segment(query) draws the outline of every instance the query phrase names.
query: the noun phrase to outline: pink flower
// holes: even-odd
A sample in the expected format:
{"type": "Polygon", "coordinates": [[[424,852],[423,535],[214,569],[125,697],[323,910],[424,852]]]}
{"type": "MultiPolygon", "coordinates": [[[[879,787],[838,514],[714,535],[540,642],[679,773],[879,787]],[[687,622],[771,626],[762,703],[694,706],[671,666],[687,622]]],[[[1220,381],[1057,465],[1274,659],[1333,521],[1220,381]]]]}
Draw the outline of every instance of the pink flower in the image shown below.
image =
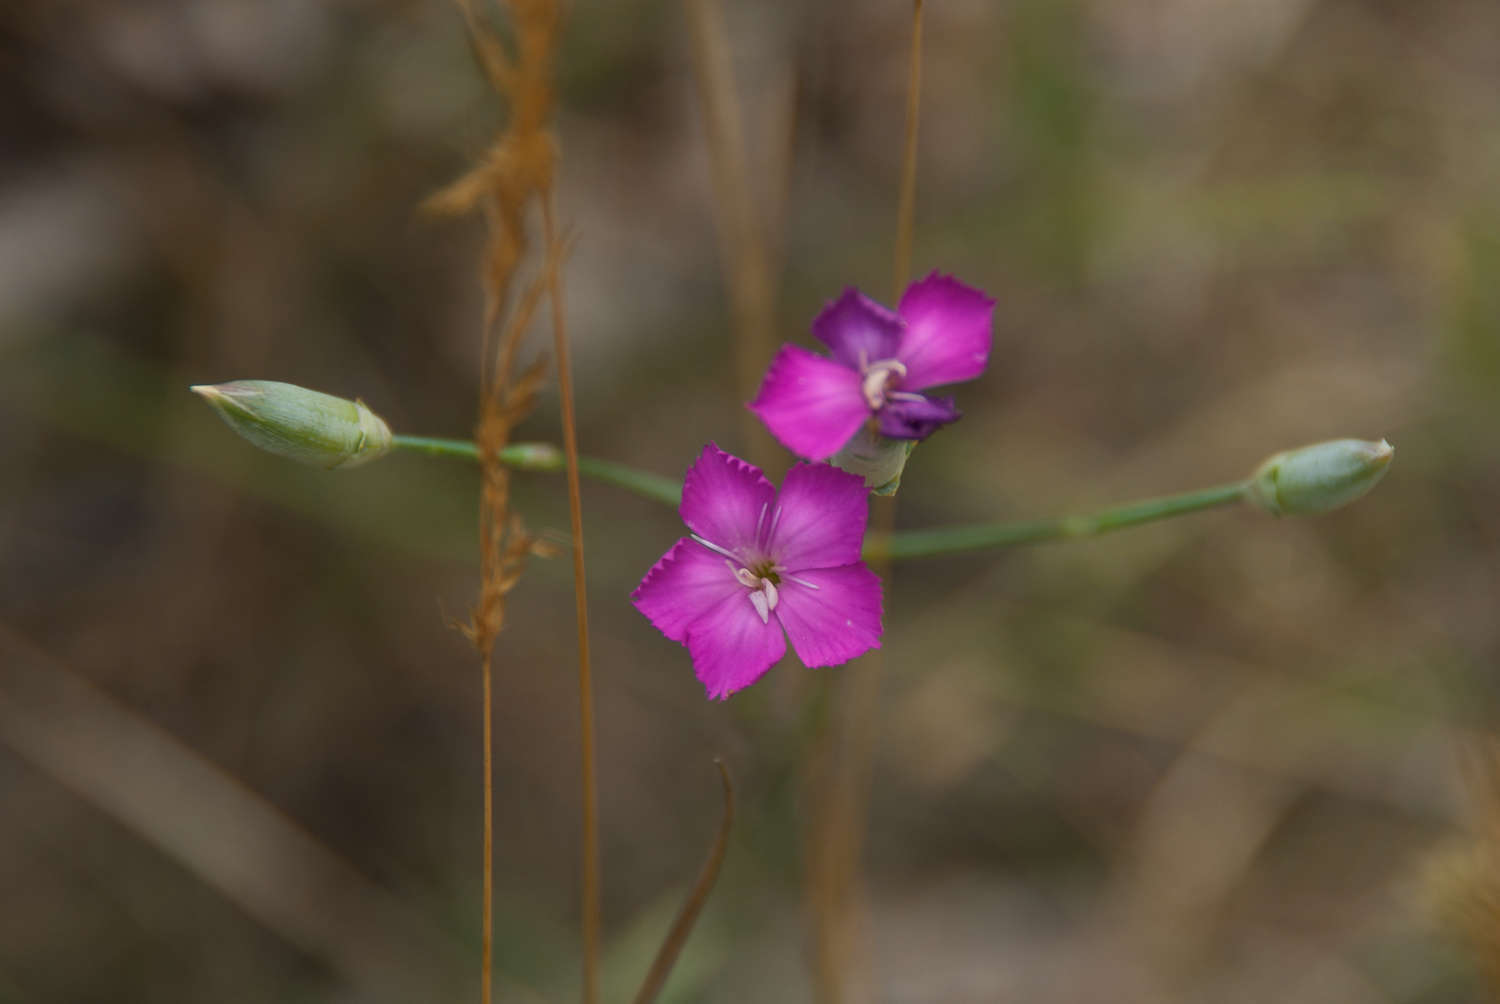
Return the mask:
{"type": "Polygon", "coordinates": [[[827,465],[798,464],[788,471],[780,495],[759,469],[710,443],[686,474],[680,512],[691,533],[673,546],[646,575],[631,597],[637,607],[666,637],[687,646],[697,675],[711,698],[720,699],[755,682],[785,654],[787,639],[807,667],[836,666],[880,645],[882,607],[881,582],[859,559],[867,520],[867,494],[862,479],[827,465]]]}
{"type": "Polygon", "coordinates": [[[819,461],[835,455],[869,418],[874,418],[883,437],[918,441],[960,416],[951,399],[916,393],[925,388],[974,379],[986,368],[992,340],[991,323],[994,299],[949,277],[934,273],[908,287],[894,313],[850,287],[814,320],[813,334],[833,352],[831,360],[791,344],[783,347],[771,364],[756,399],[748,405],[779,441],[798,455],[819,461]]]}

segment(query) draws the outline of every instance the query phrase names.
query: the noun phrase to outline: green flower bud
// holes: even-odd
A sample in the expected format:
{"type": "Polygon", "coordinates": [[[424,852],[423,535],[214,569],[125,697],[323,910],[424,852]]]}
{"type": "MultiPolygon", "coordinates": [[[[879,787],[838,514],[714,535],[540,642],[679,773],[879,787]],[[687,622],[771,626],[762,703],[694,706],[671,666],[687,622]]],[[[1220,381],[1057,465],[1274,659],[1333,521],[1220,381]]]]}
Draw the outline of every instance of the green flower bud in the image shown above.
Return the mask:
{"type": "Polygon", "coordinates": [[[891,496],[896,494],[909,456],[916,445],[916,441],[888,439],[874,430],[871,423],[866,423],[830,461],[834,466],[865,479],[866,486],[874,495],[891,496]]]}
{"type": "Polygon", "coordinates": [[[247,380],[215,385],[199,385],[189,388],[205,399],[234,431],[263,450],[309,465],[327,469],[356,466],[381,457],[391,449],[392,435],[388,425],[359,400],[352,401],[290,384],[272,381],[247,380]]]}
{"type": "Polygon", "coordinates": [[[1276,454],[1261,464],[1246,486],[1246,500],[1275,515],[1301,515],[1325,512],[1348,504],[1369,492],[1384,474],[1394,454],[1394,448],[1384,440],[1377,442],[1346,439],[1320,443],[1276,454]]]}

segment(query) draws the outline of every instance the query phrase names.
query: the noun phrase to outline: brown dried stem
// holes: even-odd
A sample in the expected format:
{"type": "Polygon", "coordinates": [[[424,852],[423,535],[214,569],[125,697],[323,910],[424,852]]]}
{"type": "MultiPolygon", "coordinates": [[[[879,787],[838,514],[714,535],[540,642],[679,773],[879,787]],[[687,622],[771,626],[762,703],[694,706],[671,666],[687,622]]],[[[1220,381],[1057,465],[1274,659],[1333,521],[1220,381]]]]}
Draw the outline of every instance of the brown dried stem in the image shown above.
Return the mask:
{"type": "MultiPolygon", "coordinates": [[[[537,361],[516,376],[517,351],[544,294],[550,299],[555,327],[561,327],[560,272],[564,250],[551,232],[549,196],[552,188],[556,155],[551,123],[553,63],[560,15],[555,0],[507,0],[515,37],[513,53],[469,0],[457,0],[477,59],[491,87],[506,103],[510,119],[472,170],[427,200],[428,210],[455,215],[481,210],[488,230],[482,270],[485,298],[481,356],[480,415],[476,432],[482,481],[480,507],[481,589],[466,632],[480,654],[483,703],[484,858],[481,987],[483,1004],[491,1000],[493,960],[493,791],[492,668],[495,639],[504,625],[506,595],[515,587],[527,558],[541,547],[510,510],[509,471],[498,459],[517,422],[533,408],[544,365],[537,361]],[[526,222],[527,210],[540,202],[548,216],[545,264],[513,306],[512,295],[517,272],[528,244],[526,222]]],[[[591,757],[591,721],[584,722],[586,758],[591,757]]],[[[582,562],[575,517],[575,561],[582,562]]]]}
{"type": "MultiPolygon", "coordinates": [[[[582,876],[583,1000],[587,1004],[597,1000],[600,932],[600,860],[598,838],[596,762],[584,543],[581,510],[581,490],[573,392],[560,271],[555,269],[548,272],[554,346],[556,356],[564,450],[566,456],[577,632],[583,829],[581,870],[582,876]]],[[[559,246],[551,191],[542,200],[544,240],[549,253],[559,246]]]]}
{"type": "MultiPolygon", "coordinates": [[[[849,981],[857,934],[858,867],[862,849],[884,653],[878,649],[845,670],[837,682],[819,801],[820,813],[814,824],[811,851],[811,897],[815,920],[816,971],[818,999],[838,1003],[851,996],[849,981]]],[[[909,275],[914,224],[922,44],[922,0],[914,0],[910,65],[894,258],[893,302],[898,302],[909,275]]],[[[895,500],[873,499],[869,533],[876,541],[889,539],[895,524],[895,500]]],[[[888,584],[892,568],[886,548],[876,547],[869,565],[888,584]]]]}

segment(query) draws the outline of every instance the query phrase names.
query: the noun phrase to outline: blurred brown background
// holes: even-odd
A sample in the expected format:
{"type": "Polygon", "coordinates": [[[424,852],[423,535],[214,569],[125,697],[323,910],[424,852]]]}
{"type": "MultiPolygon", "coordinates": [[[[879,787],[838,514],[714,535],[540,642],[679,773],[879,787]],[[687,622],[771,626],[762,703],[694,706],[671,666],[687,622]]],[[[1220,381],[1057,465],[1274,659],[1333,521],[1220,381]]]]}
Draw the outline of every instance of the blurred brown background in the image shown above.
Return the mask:
{"type": "MultiPolygon", "coordinates": [[[[1432,859],[1471,825],[1460,739],[1493,723],[1500,551],[1500,8],[1491,0],[1018,0],[994,3],[929,1],[914,270],[948,270],[999,298],[992,369],[959,393],[967,418],[916,452],[900,497],[902,527],[1047,514],[1238,478],[1270,451],[1336,436],[1390,437],[1398,459],[1377,493],[1345,511],[1306,521],[1224,510],[1087,542],[901,564],[890,587],[855,989],[878,1001],[1460,1002],[1486,999],[1468,961],[1431,928],[1432,859]]],[[[477,667],[457,631],[475,591],[475,474],[460,463],[400,455],[348,474],[303,470],[254,452],[186,391],[187,384],[260,376],[363,398],[401,432],[465,436],[473,424],[480,308],[477,225],[428,220],[415,207],[480,153],[501,112],[473,68],[458,15],[444,2],[189,0],[23,3],[0,9],[0,1003],[471,1000],[478,954],[480,769],[477,667]]],[[[674,513],[604,486],[585,491],[599,711],[609,1000],[628,997],[709,843],[719,809],[713,754],[735,771],[742,808],[727,868],[664,1000],[810,1001],[804,873],[805,766],[827,693],[794,659],[732,702],[707,704],[686,657],[631,609],[627,592],[681,531],[674,513]]],[[[567,275],[584,451],[677,475],[707,440],[746,450],[691,35],[678,4],[629,1],[572,5],[559,79],[563,214],[579,239],[567,275]]],[[[907,4],[734,4],[727,14],[755,196],[775,257],[777,337],[804,342],[817,307],[850,283],[887,299],[909,31],[907,4]]],[[[565,560],[537,563],[515,595],[497,663],[497,962],[502,1000],[565,1000],[577,994],[577,749],[570,579],[565,560]]],[[[567,527],[561,480],[520,478],[517,504],[534,527],[567,527]]],[[[555,397],[519,433],[555,439],[555,397]]]]}

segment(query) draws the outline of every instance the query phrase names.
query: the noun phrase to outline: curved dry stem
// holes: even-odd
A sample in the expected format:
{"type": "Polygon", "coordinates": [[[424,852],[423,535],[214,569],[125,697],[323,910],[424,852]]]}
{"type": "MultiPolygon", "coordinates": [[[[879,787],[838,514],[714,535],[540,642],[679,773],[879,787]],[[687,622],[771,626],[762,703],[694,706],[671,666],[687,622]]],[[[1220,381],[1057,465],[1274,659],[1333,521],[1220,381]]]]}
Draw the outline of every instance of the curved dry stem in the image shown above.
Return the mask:
{"type": "Polygon", "coordinates": [[[715,758],[714,763],[720,774],[723,789],[724,807],[718,832],[693,887],[662,944],[635,999],[635,1004],[651,1004],[662,989],[716,881],[728,848],[734,817],[735,802],[733,785],[727,768],[721,759],[715,758]]]}

